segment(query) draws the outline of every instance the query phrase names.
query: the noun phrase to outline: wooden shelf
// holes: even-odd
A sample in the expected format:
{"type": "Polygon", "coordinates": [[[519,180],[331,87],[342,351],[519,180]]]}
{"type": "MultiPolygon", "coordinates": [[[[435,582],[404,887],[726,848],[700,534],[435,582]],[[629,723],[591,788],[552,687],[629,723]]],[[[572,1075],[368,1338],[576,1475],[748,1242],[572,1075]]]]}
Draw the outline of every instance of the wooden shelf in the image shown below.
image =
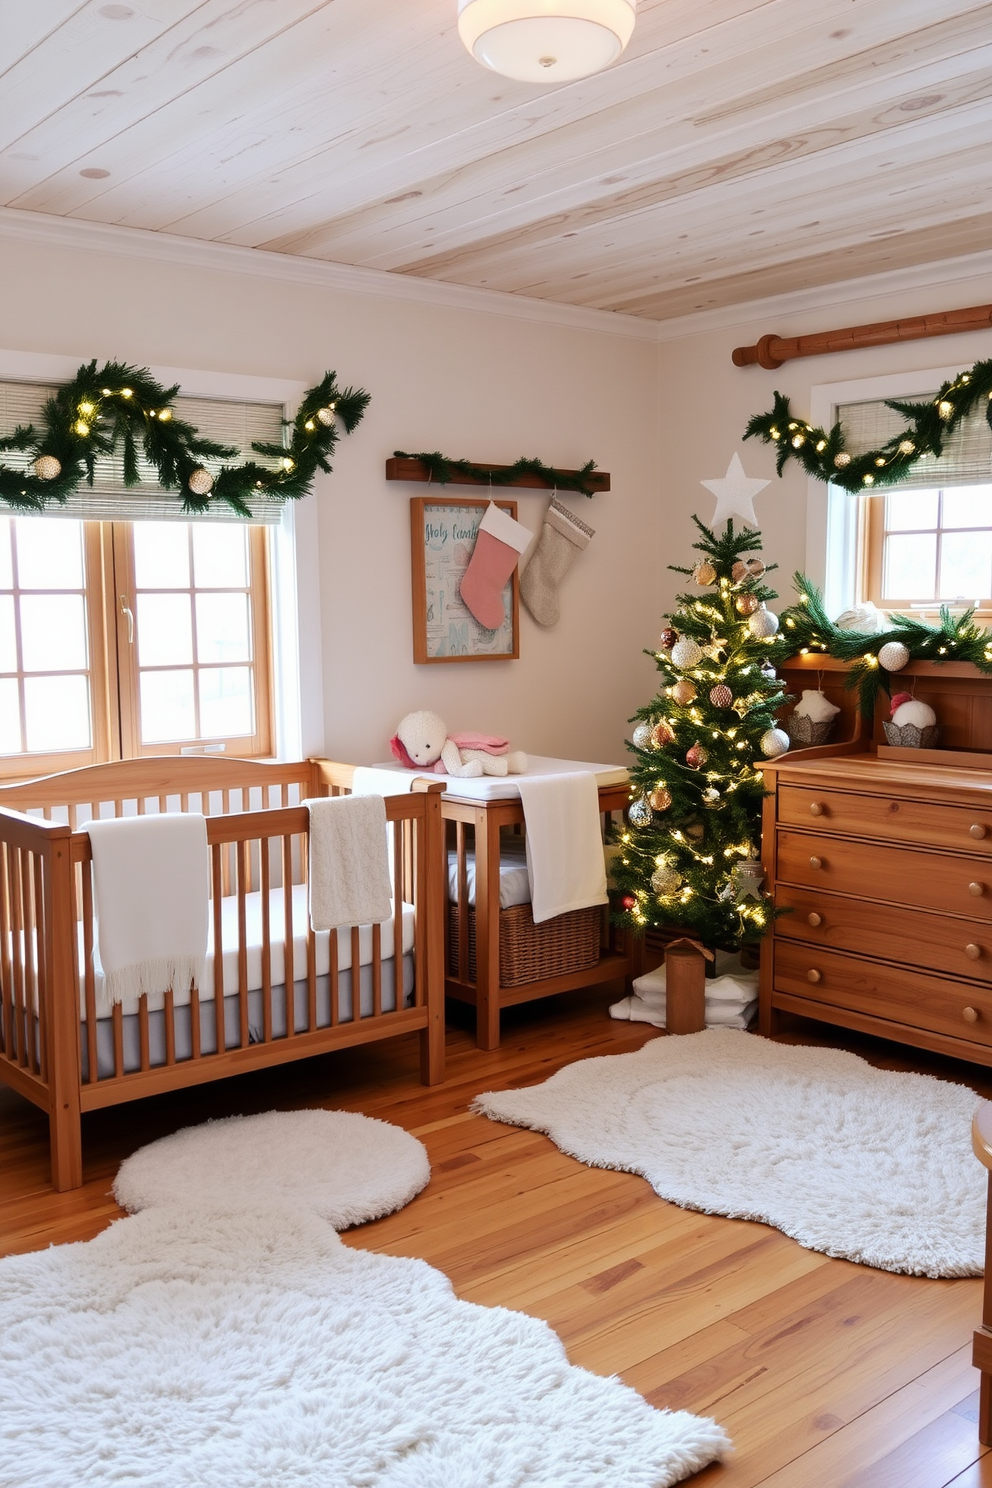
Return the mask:
{"type": "MultiPolygon", "coordinates": [[[[386,459],[386,479],[390,481],[404,481],[429,484],[429,471],[421,460],[394,457],[386,459]]],[[[556,489],[554,483],[537,474],[524,474],[507,483],[493,488],[494,493],[514,488],[556,489]]],[[[590,490],[597,493],[606,492],[611,489],[610,472],[594,471],[585,478],[590,490]]],[[[444,490],[448,485],[486,487],[490,484],[487,480],[466,475],[452,474],[444,487],[438,486],[438,490],[444,490]]],[[[494,473],[502,472],[512,467],[486,462],[473,462],[494,473]]],[[[561,474],[571,477],[578,477],[580,472],[576,470],[562,470],[561,474]]]]}

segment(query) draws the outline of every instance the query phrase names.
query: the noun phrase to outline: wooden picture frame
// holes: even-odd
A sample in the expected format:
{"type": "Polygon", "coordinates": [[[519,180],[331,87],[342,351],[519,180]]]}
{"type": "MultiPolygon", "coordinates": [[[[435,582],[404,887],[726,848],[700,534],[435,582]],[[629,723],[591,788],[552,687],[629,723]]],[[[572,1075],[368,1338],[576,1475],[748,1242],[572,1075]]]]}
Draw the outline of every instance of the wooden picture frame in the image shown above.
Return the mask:
{"type": "MultiPolygon", "coordinates": [[[[519,587],[516,567],[504,590],[504,624],[496,631],[486,629],[471,614],[458,595],[458,587],[473,552],[478,528],[490,499],[461,498],[453,500],[438,496],[411,498],[411,536],[414,663],[420,664],[507,660],[519,658],[519,587]]],[[[517,502],[493,497],[498,508],[516,520],[517,502]]]]}

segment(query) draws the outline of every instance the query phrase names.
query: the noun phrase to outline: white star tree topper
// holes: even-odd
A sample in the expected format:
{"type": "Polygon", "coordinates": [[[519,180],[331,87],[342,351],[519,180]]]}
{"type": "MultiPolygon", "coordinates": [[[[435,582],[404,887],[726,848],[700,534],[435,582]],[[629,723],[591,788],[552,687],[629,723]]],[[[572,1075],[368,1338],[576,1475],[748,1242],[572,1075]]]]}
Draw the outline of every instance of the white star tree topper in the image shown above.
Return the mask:
{"type": "Polygon", "coordinates": [[[770,483],[767,479],[747,477],[736,451],[723,478],[700,481],[717,499],[716,509],[709,525],[715,530],[728,521],[736,517],[752,528],[758,527],[753,505],[754,497],[770,483]]]}

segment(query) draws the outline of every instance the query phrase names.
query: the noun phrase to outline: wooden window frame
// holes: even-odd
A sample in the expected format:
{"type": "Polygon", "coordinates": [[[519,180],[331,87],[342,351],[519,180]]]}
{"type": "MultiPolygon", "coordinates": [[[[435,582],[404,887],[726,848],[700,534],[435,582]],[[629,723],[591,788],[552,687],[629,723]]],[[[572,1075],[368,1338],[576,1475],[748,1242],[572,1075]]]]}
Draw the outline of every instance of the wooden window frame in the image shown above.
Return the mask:
{"type": "MultiPolygon", "coordinates": [[[[932,601],[905,596],[888,597],[883,594],[884,542],[888,532],[885,523],[886,497],[897,492],[896,488],[859,497],[859,539],[858,544],[860,559],[859,593],[885,612],[920,616],[930,613],[938,613],[942,604],[955,605],[955,601],[936,598],[932,601]]],[[[935,532],[937,536],[935,582],[939,574],[941,536],[946,531],[991,530],[992,526],[979,529],[943,528],[939,522],[943,504],[938,506],[938,523],[937,527],[917,529],[922,532],[935,532]]],[[[992,623],[992,596],[982,596],[975,613],[977,619],[992,623]]],[[[934,486],[941,500],[945,487],[934,486]]]]}

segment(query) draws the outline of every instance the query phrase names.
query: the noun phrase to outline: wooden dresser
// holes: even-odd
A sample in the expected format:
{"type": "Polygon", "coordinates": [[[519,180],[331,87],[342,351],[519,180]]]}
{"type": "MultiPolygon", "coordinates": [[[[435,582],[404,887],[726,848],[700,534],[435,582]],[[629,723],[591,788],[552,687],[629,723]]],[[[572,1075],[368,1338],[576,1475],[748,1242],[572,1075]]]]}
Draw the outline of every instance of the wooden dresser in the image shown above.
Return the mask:
{"type": "Polygon", "coordinates": [[[769,791],[762,828],[766,886],[785,913],[776,920],[762,947],[760,1030],[772,1033],[778,1012],[785,1010],[985,1064],[992,1064],[992,771],[885,759],[871,752],[780,760],[764,768],[769,791]]]}

